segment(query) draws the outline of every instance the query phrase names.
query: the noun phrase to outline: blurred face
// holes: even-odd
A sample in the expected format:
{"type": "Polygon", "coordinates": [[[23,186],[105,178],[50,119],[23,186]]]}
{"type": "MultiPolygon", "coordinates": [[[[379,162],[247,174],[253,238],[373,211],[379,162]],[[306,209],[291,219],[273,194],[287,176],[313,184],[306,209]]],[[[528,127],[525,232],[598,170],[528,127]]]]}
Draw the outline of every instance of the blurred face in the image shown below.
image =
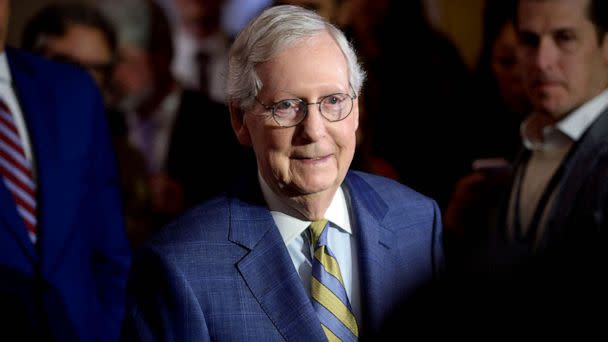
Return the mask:
{"type": "Polygon", "coordinates": [[[114,71],[111,89],[113,91],[118,107],[126,111],[135,110],[145,101],[150,97],[153,92],[155,80],[153,76],[153,66],[149,56],[144,49],[133,45],[125,45],[119,49],[119,58],[114,71]]]}
{"type": "Polygon", "coordinates": [[[10,12],[9,5],[9,0],[0,0],[0,51],[3,51],[5,46],[6,41],[8,24],[10,12]]]}
{"type": "Polygon", "coordinates": [[[219,29],[219,19],[223,0],[176,0],[176,6],[180,21],[184,28],[198,37],[203,38],[215,32],[219,29]]]}
{"type": "MultiPolygon", "coordinates": [[[[318,195],[332,196],[343,181],[354,155],[358,122],[358,104],[356,99],[351,114],[341,121],[329,122],[320,114],[318,105],[308,105],[308,114],[301,123],[293,127],[280,127],[272,117],[271,112],[258,103],[244,114],[242,127],[235,129],[241,143],[252,145],[255,152],[260,173],[266,182],[278,196],[295,197],[318,195]]],[[[281,53],[271,60],[259,65],[256,70],[262,82],[263,86],[258,98],[263,103],[270,104],[286,99],[301,99],[309,103],[318,101],[324,96],[336,93],[354,94],[349,85],[349,74],[346,60],[341,51],[329,34],[323,33],[307,39],[302,40],[281,53]]]]}
{"type": "Polygon", "coordinates": [[[509,22],[504,26],[496,39],[492,48],[491,61],[491,68],[497,82],[501,96],[509,107],[515,112],[523,115],[528,114],[528,102],[527,97],[523,88],[522,77],[522,67],[521,62],[517,54],[517,39],[513,23],[509,22]]]}
{"type": "Polygon", "coordinates": [[[589,0],[521,0],[518,9],[518,33],[522,47],[525,87],[536,110],[558,119],[562,118],[601,92],[608,84],[608,54],[606,41],[602,38],[602,44],[598,43],[597,34],[594,27],[587,15],[589,0]]]}
{"type": "Polygon", "coordinates": [[[82,25],[75,24],[70,26],[64,36],[49,36],[46,42],[44,56],[52,58],[63,59],[71,61],[81,65],[87,69],[92,75],[101,88],[105,87],[105,82],[110,73],[112,58],[112,51],[102,32],[98,29],[82,25]]]}

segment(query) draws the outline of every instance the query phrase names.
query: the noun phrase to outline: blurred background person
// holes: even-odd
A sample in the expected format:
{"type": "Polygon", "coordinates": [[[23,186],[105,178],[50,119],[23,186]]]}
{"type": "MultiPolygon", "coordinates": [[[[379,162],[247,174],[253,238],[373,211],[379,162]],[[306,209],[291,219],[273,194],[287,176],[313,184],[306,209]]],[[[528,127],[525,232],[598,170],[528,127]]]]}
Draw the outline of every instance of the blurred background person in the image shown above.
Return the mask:
{"type": "Polygon", "coordinates": [[[450,40],[431,26],[427,19],[422,1],[396,1],[382,0],[373,2],[360,1],[346,7],[351,13],[342,15],[345,30],[350,33],[355,46],[361,53],[362,62],[368,70],[369,82],[364,91],[364,110],[369,114],[369,127],[365,134],[371,142],[373,155],[386,161],[396,169],[399,180],[420,192],[437,200],[441,208],[445,208],[450,194],[457,179],[467,172],[470,159],[469,139],[473,114],[471,102],[472,89],[471,76],[458,51],[450,40]],[[395,43],[407,44],[406,48],[395,43]],[[405,88],[400,82],[408,82],[405,88]]]}
{"type": "Polygon", "coordinates": [[[159,227],[195,204],[222,190],[227,182],[251,159],[239,145],[233,135],[226,106],[211,99],[201,92],[186,89],[174,78],[170,68],[173,57],[173,45],[171,31],[167,18],[162,10],[155,2],[147,0],[107,1],[99,3],[115,24],[119,33],[119,50],[117,64],[111,86],[115,93],[115,100],[126,115],[129,142],[141,153],[146,162],[156,223],[159,227]]]}
{"type": "Polygon", "coordinates": [[[117,341],[124,313],[126,279],[131,257],[122,217],[118,176],[105,115],[102,97],[92,78],[80,68],[63,63],[52,62],[26,52],[5,46],[9,15],[9,1],[1,0],[0,5],[0,280],[0,335],[12,339],[43,341],[117,341]]]}
{"type": "Polygon", "coordinates": [[[531,104],[523,85],[523,70],[521,58],[517,52],[519,43],[514,26],[514,0],[487,0],[484,12],[484,24],[483,43],[476,71],[476,85],[478,96],[475,142],[471,147],[472,161],[472,172],[460,179],[456,185],[444,214],[446,250],[446,261],[454,266],[459,263],[458,259],[469,253],[476,245],[485,241],[497,225],[499,209],[506,199],[505,193],[512,175],[512,164],[521,146],[520,125],[531,110],[531,104]]]}
{"type": "Polygon", "coordinates": [[[606,286],[602,270],[605,266],[608,186],[606,179],[608,168],[608,55],[608,3],[600,0],[519,0],[515,2],[515,28],[519,43],[518,52],[522,70],[522,83],[533,109],[522,123],[520,131],[522,148],[514,163],[512,175],[504,192],[505,200],[499,208],[497,224],[480,246],[473,251],[460,277],[478,302],[460,302],[464,305],[480,304],[479,310],[490,309],[499,321],[504,321],[509,328],[522,328],[533,322],[532,328],[542,331],[562,332],[566,329],[586,330],[601,326],[600,318],[593,314],[587,314],[589,307],[598,306],[606,286]],[[516,316],[503,314],[516,311],[516,316]]]}
{"type": "Polygon", "coordinates": [[[517,54],[518,40],[513,21],[514,0],[487,0],[484,11],[484,28],[481,52],[476,70],[476,87],[478,94],[479,111],[478,118],[481,122],[479,132],[480,136],[478,142],[475,146],[475,158],[493,158],[500,157],[512,162],[520,148],[519,128],[522,121],[530,112],[532,108],[529,98],[525,92],[522,79],[523,75],[521,59],[517,54]]]}
{"type": "MultiPolygon", "coordinates": [[[[515,167],[508,205],[504,209],[498,238],[504,243],[505,250],[499,250],[500,244],[490,249],[490,254],[498,258],[497,264],[505,267],[508,273],[515,266],[522,266],[529,277],[522,280],[532,287],[527,293],[537,296],[545,296],[544,287],[550,285],[553,293],[568,291],[572,296],[565,296],[565,306],[578,303],[583,299],[594,300],[602,286],[600,270],[605,267],[606,215],[608,187],[605,180],[608,169],[606,150],[608,133],[608,12],[606,0],[556,0],[552,1],[518,0],[515,25],[521,46],[524,86],[533,106],[533,111],[522,124],[521,132],[524,149],[515,167]]],[[[550,301],[551,296],[541,297],[550,301]]]]}
{"type": "Polygon", "coordinates": [[[175,55],[171,65],[171,69],[175,77],[185,88],[200,91],[216,102],[224,102],[225,86],[225,80],[227,68],[227,58],[230,41],[221,26],[221,13],[225,0],[175,0],[176,19],[173,34],[174,47],[175,55]]]}
{"type": "MultiPolygon", "coordinates": [[[[110,83],[116,61],[117,41],[114,29],[111,24],[98,9],[91,5],[77,2],[49,4],[41,9],[29,20],[24,29],[22,44],[23,48],[52,59],[72,63],[82,67],[89,71],[106,97],[106,103],[109,107],[110,83]]],[[[127,232],[132,245],[137,245],[150,230],[152,223],[150,217],[151,213],[150,192],[147,181],[144,161],[141,155],[128,143],[126,124],[124,120],[124,114],[112,108],[106,108],[114,147],[117,156],[127,232]]]]}

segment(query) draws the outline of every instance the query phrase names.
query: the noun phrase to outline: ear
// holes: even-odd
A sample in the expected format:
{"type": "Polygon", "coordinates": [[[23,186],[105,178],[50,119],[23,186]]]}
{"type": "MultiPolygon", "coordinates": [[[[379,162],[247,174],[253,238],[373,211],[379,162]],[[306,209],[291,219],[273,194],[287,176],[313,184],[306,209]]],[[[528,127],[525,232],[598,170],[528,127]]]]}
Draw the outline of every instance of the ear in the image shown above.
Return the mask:
{"type": "Polygon", "coordinates": [[[601,43],[602,55],[604,62],[604,64],[608,65],[608,33],[605,33],[603,37],[601,43]]]}
{"type": "Polygon", "coordinates": [[[354,118],[355,122],[355,130],[357,130],[359,126],[360,119],[359,104],[359,98],[361,97],[359,97],[355,100],[353,106],[355,107],[351,110],[354,112],[350,115],[355,115],[356,117],[354,118]]]}
{"type": "Polygon", "coordinates": [[[232,128],[240,144],[247,146],[251,146],[251,138],[247,127],[244,118],[244,111],[235,103],[232,101],[230,101],[229,108],[232,128]]]}

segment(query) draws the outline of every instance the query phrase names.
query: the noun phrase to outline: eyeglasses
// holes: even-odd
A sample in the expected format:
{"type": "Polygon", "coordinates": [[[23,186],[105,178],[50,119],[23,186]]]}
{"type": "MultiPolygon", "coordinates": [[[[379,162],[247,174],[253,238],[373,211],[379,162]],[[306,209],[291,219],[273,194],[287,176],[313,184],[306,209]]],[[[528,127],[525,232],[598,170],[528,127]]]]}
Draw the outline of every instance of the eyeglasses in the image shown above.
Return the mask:
{"type": "Polygon", "coordinates": [[[256,95],[255,99],[258,103],[263,106],[266,110],[271,111],[273,117],[277,124],[283,127],[292,127],[297,125],[302,122],[308,113],[308,106],[317,104],[320,114],[326,119],[331,122],[335,122],[343,120],[351,113],[353,106],[353,101],[358,96],[341,93],[335,93],[323,97],[317,102],[309,103],[301,99],[286,99],[267,105],[261,102],[256,95]]]}

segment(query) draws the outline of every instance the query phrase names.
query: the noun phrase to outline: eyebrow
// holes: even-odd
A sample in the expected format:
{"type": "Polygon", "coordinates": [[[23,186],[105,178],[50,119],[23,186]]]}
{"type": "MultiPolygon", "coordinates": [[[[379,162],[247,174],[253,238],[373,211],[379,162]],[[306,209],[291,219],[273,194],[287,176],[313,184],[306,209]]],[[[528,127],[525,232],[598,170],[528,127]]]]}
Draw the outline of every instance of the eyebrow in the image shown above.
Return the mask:
{"type": "MultiPolygon", "coordinates": [[[[337,89],[330,91],[324,93],[324,94],[317,97],[317,100],[334,94],[345,94],[350,95],[350,91],[354,92],[356,96],[356,93],[353,87],[349,84],[346,88],[346,90],[337,89]]],[[[287,95],[279,98],[275,101],[276,100],[271,100],[273,104],[279,102],[283,100],[297,99],[302,100],[306,102],[309,102],[305,97],[294,95],[295,94],[288,91],[283,92],[290,95],[287,95]]]]}

